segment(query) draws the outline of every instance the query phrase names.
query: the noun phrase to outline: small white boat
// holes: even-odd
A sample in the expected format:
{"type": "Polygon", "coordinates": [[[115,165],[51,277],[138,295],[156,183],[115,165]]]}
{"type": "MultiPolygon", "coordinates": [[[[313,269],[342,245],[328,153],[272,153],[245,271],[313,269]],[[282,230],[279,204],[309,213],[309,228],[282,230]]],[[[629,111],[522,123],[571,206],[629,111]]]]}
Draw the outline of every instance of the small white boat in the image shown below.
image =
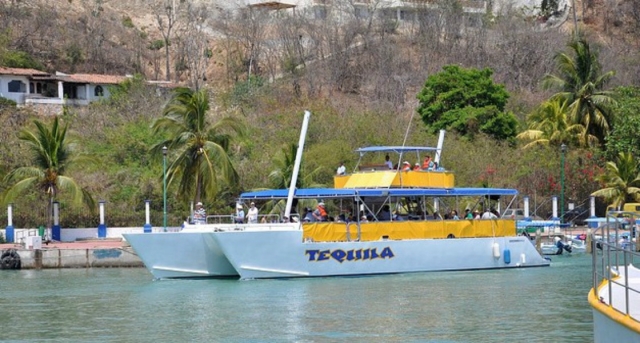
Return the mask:
{"type": "MultiPolygon", "coordinates": [[[[640,265],[640,253],[632,250],[633,245],[624,245],[615,239],[598,242],[593,234],[594,254],[592,270],[594,286],[589,293],[588,299],[593,312],[594,343],[614,342],[619,343],[635,343],[640,342],[640,269],[636,266],[640,265]],[[599,249],[594,246],[600,245],[599,249]]],[[[620,237],[617,231],[612,230],[603,235],[610,237],[620,237]]]]}

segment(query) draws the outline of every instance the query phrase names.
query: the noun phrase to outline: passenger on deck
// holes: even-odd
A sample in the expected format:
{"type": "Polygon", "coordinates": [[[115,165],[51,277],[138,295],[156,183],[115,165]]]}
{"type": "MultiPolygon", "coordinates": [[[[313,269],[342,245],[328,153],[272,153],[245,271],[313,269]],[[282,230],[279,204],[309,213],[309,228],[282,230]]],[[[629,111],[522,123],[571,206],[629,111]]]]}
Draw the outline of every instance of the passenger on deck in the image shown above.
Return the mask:
{"type": "Polygon", "coordinates": [[[473,219],[474,217],[470,210],[470,209],[466,208],[468,209],[465,209],[465,214],[464,219],[473,219]]]}
{"type": "Polygon", "coordinates": [[[325,222],[328,220],[328,216],[325,208],[325,204],[322,202],[318,203],[316,210],[315,210],[312,214],[315,220],[316,221],[321,222],[325,222]]]}
{"type": "Polygon", "coordinates": [[[452,220],[458,220],[460,219],[458,215],[456,210],[455,209],[451,211],[450,216],[452,220]]]}
{"type": "Polygon", "coordinates": [[[364,214],[361,218],[360,222],[363,223],[368,223],[369,221],[365,215],[364,214]]]}
{"type": "Polygon", "coordinates": [[[250,209],[248,210],[247,219],[248,223],[255,224],[253,223],[258,223],[258,216],[259,212],[254,202],[251,202],[250,205],[250,209]]]}
{"type": "Polygon", "coordinates": [[[421,169],[420,165],[419,163],[415,163],[414,168],[413,166],[413,171],[420,171],[421,169]]]}
{"type": "Polygon", "coordinates": [[[481,219],[481,216],[479,211],[478,210],[474,210],[473,213],[473,219],[481,219]]]}
{"type": "Polygon", "coordinates": [[[422,167],[423,170],[427,170],[430,166],[432,162],[431,163],[431,159],[429,155],[427,155],[424,160],[422,167]]]}
{"type": "Polygon", "coordinates": [[[203,207],[203,205],[201,201],[196,204],[196,208],[194,212],[194,223],[197,224],[206,224],[206,211],[203,207]]]}
{"type": "Polygon", "coordinates": [[[340,162],[340,166],[337,169],[336,175],[345,175],[346,173],[346,167],[344,166],[344,162],[340,162]]]}
{"type": "Polygon", "coordinates": [[[306,207],[304,210],[303,221],[306,222],[314,222],[315,220],[312,214],[312,212],[310,208],[306,207]]]}
{"type": "Polygon", "coordinates": [[[388,221],[391,219],[391,215],[389,205],[384,205],[381,211],[380,210],[379,220],[382,221],[388,221]]]}
{"type": "Polygon", "coordinates": [[[408,161],[404,161],[402,167],[402,171],[409,171],[411,170],[411,166],[409,162],[408,161]]]}
{"type": "Polygon", "coordinates": [[[244,223],[245,215],[242,204],[238,203],[236,207],[235,222],[236,223],[240,224],[244,223]]]}
{"type": "Polygon", "coordinates": [[[385,163],[384,163],[388,168],[389,169],[393,169],[393,165],[391,161],[390,162],[390,158],[389,155],[386,155],[385,158],[385,163]]]}
{"type": "Polygon", "coordinates": [[[497,219],[497,216],[493,213],[487,208],[483,214],[481,218],[482,219],[497,219]]]}

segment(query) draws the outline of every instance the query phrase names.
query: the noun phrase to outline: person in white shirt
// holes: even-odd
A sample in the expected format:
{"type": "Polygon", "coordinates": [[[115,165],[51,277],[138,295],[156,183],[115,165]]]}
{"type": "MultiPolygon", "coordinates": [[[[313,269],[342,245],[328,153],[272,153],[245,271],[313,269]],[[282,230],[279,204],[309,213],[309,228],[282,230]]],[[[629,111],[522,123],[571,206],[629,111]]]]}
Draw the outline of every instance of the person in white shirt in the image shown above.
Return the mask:
{"type": "Polygon", "coordinates": [[[481,219],[497,219],[497,216],[488,209],[485,209],[485,211],[482,216],[481,219]]]}
{"type": "Polygon", "coordinates": [[[206,212],[201,201],[196,204],[196,208],[194,212],[194,223],[197,224],[206,224],[206,212]]]}
{"type": "Polygon", "coordinates": [[[344,162],[341,162],[339,167],[337,169],[337,175],[345,175],[346,173],[346,167],[344,166],[344,162]]]}
{"type": "Polygon", "coordinates": [[[240,224],[243,223],[244,223],[245,215],[242,204],[238,203],[237,206],[235,218],[235,222],[240,224]]]}
{"type": "Polygon", "coordinates": [[[389,169],[393,169],[393,165],[391,161],[390,162],[390,158],[389,155],[386,155],[385,158],[385,164],[388,168],[389,169]]]}
{"type": "Polygon", "coordinates": [[[251,202],[250,205],[247,216],[248,223],[258,223],[258,216],[259,212],[254,202],[251,202]]]}

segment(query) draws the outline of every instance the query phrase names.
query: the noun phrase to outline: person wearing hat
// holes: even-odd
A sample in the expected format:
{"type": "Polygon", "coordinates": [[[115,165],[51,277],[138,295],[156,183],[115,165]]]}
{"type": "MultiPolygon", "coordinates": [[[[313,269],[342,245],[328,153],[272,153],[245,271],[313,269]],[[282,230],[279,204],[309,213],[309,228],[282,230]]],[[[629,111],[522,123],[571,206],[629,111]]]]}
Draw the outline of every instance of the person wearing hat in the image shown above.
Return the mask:
{"type": "Polygon", "coordinates": [[[236,207],[235,222],[236,223],[240,224],[244,223],[245,215],[242,204],[240,203],[238,203],[236,207]]]}
{"type": "Polygon", "coordinates": [[[411,170],[411,166],[409,162],[407,161],[405,161],[403,162],[402,171],[409,171],[411,170]]]}
{"type": "Polygon", "coordinates": [[[194,212],[194,223],[197,224],[206,224],[206,212],[201,201],[196,204],[196,208],[194,212]]]}
{"type": "Polygon", "coordinates": [[[414,171],[420,171],[421,169],[420,165],[419,163],[415,163],[413,170],[414,171]]]}
{"type": "Polygon", "coordinates": [[[250,207],[247,214],[247,219],[248,223],[253,224],[258,223],[258,215],[259,213],[257,207],[256,207],[254,202],[250,202],[250,207]]]}
{"type": "Polygon", "coordinates": [[[312,214],[314,218],[314,220],[319,222],[323,222],[328,220],[328,216],[326,211],[324,202],[319,202],[316,209],[312,214]]]}

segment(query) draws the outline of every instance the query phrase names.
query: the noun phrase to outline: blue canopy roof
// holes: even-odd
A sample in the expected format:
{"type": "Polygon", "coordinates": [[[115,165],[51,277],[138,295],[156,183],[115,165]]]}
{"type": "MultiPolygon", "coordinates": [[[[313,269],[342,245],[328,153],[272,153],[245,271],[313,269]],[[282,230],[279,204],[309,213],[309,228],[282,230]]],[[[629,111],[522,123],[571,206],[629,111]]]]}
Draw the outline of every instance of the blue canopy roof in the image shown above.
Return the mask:
{"type": "Polygon", "coordinates": [[[372,146],[370,147],[366,147],[357,149],[356,152],[362,154],[370,152],[395,153],[419,152],[423,152],[436,151],[438,148],[430,147],[408,146],[372,146]]]}
{"type": "MultiPolygon", "coordinates": [[[[489,188],[465,188],[435,189],[419,188],[421,189],[407,188],[373,189],[345,189],[323,188],[309,188],[307,189],[296,189],[294,196],[297,198],[327,198],[354,197],[357,195],[363,197],[380,197],[384,196],[403,197],[419,196],[438,197],[477,196],[514,196],[518,194],[517,190],[513,189],[489,188]]],[[[246,192],[239,196],[243,199],[282,199],[288,196],[288,189],[278,189],[276,190],[266,190],[251,192],[246,192]]]]}

